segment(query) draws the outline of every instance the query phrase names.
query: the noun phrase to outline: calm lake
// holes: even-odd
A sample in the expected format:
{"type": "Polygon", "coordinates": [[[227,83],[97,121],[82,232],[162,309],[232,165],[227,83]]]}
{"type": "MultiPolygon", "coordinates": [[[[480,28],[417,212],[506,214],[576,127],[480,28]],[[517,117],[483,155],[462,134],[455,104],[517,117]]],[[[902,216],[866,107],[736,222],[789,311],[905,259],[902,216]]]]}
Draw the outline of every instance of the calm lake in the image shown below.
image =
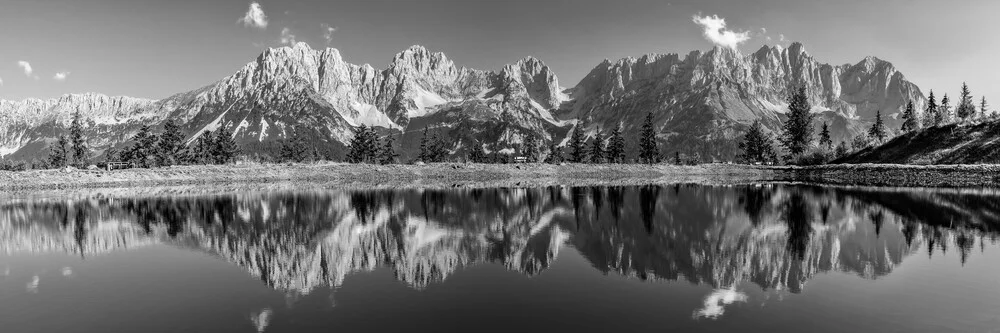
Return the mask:
{"type": "Polygon", "coordinates": [[[22,200],[0,204],[0,332],[669,332],[673,331],[870,332],[998,332],[1000,321],[1000,191],[983,189],[883,189],[777,185],[723,186],[675,185],[630,187],[572,187],[429,190],[394,190],[240,193],[216,196],[104,197],[76,200],[22,200]]]}

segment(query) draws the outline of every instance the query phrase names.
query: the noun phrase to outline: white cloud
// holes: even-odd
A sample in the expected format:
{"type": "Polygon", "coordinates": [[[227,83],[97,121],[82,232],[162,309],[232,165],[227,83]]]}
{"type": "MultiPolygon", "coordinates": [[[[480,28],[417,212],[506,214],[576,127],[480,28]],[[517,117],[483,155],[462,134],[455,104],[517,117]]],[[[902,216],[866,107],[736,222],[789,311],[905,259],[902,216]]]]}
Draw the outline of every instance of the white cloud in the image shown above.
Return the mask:
{"type": "Polygon", "coordinates": [[[254,2],[249,5],[249,8],[244,17],[237,22],[243,23],[245,27],[252,27],[260,29],[266,29],[268,22],[267,17],[263,10],[261,4],[254,2]]]}
{"type": "Polygon", "coordinates": [[[57,81],[65,81],[69,75],[71,73],[69,72],[59,72],[54,75],[53,79],[57,81]]]}
{"type": "Polygon", "coordinates": [[[22,61],[18,61],[18,65],[23,71],[25,75],[30,77],[32,75],[33,71],[32,67],[29,62],[21,60],[22,61]]]}
{"type": "Polygon", "coordinates": [[[726,20],[715,15],[707,16],[693,15],[693,22],[703,27],[705,38],[717,45],[735,49],[740,44],[750,39],[750,33],[746,31],[740,32],[726,29],[726,20]]]}
{"type": "Polygon", "coordinates": [[[734,289],[718,289],[715,290],[705,298],[702,308],[695,311],[694,316],[696,318],[705,318],[716,319],[725,313],[725,306],[730,305],[736,302],[746,302],[748,298],[747,295],[734,289]]]}
{"type": "Polygon", "coordinates": [[[292,35],[291,29],[287,27],[284,27],[281,32],[280,42],[283,44],[292,45],[293,45],[297,42],[296,37],[293,33],[292,35]]]}
{"type": "Polygon", "coordinates": [[[332,42],[333,35],[337,28],[336,28],[324,23],[325,24],[321,24],[322,30],[323,28],[323,32],[324,40],[325,38],[327,44],[331,44],[332,42]]]}

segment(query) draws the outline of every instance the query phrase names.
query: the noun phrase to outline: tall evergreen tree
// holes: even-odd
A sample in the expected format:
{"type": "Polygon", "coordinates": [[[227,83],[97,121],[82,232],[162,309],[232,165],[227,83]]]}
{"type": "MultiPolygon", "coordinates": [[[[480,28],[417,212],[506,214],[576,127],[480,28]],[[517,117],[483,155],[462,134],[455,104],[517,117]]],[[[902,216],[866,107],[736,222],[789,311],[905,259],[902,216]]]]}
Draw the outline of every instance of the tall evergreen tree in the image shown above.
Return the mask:
{"type": "Polygon", "coordinates": [[[956,114],[959,119],[958,120],[962,122],[966,122],[971,120],[975,117],[976,110],[971,93],[966,83],[963,82],[960,94],[960,99],[956,107],[956,114]]]}
{"type": "Polygon", "coordinates": [[[444,162],[447,157],[448,153],[447,145],[445,141],[441,139],[438,132],[435,132],[432,137],[430,144],[429,149],[430,158],[431,162],[444,162]]]}
{"type": "Polygon", "coordinates": [[[429,162],[430,152],[428,133],[428,128],[424,127],[420,143],[419,149],[418,160],[425,162],[429,162]]]}
{"type": "Polygon", "coordinates": [[[544,163],[554,164],[556,163],[560,163],[564,160],[563,156],[562,147],[558,145],[554,140],[549,147],[549,152],[544,161],[544,163]]]}
{"type": "Polygon", "coordinates": [[[582,124],[578,124],[574,130],[569,143],[569,148],[573,150],[570,155],[570,162],[579,163],[585,162],[587,158],[587,154],[585,144],[585,140],[583,131],[582,124]]]}
{"type": "MultiPolygon", "coordinates": [[[[744,136],[743,140],[739,142],[739,148],[744,152],[737,157],[743,162],[749,164],[762,163],[766,163],[774,159],[776,154],[773,149],[772,140],[769,134],[765,133],[762,125],[759,120],[755,120],[744,136]]],[[[681,159],[677,156],[677,160],[681,159]]]]}
{"type": "Polygon", "coordinates": [[[152,132],[151,127],[147,125],[143,125],[132,139],[132,143],[123,152],[123,159],[127,162],[135,164],[137,167],[146,168],[155,166],[156,160],[156,144],[158,139],[156,135],[152,132]]]}
{"type": "Polygon", "coordinates": [[[475,141],[472,145],[470,149],[468,158],[470,162],[477,163],[489,163],[490,161],[483,147],[482,143],[475,141]]]}
{"type": "Polygon", "coordinates": [[[626,161],[625,150],[625,139],[623,133],[623,127],[620,123],[612,133],[608,143],[607,154],[607,161],[610,163],[623,163],[626,161]]]}
{"type": "Polygon", "coordinates": [[[942,98],[939,106],[936,115],[935,121],[936,125],[943,125],[951,122],[952,118],[951,112],[952,112],[949,98],[946,93],[942,98]]]}
{"type": "Polygon", "coordinates": [[[641,130],[639,140],[639,157],[641,162],[651,164],[660,162],[660,152],[657,143],[656,134],[653,123],[653,115],[650,111],[647,115],[641,130]]]}
{"type": "Polygon", "coordinates": [[[988,118],[992,117],[988,111],[989,106],[985,97],[981,97],[980,108],[980,113],[982,118],[988,118]]]}
{"type": "Polygon", "coordinates": [[[873,124],[868,133],[869,137],[873,140],[878,144],[882,143],[886,136],[885,127],[881,115],[880,110],[877,110],[875,120],[873,124]]]}
{"type": "Polygon", "coordinates": [[[828,150],[832,150],[833,146],[833,142],[829,131],[828,124],[824,121],[820,135],[820,140],[819,142],[821,147],[825,147],[828,150]]]}
{"type": "Polygon", "coordinates": [[[804,152],[812,144],[814,127],[812,123],[815,116],[810,112],[811,108],[806,92],[806,88],[802,85],[789,99],[789,109],[788,118],[783,126],[783,133],[781,139],[781,143],[789,152],[791,156],[795,156],[804,152]]]}
{"type": "Polygon", "coordinates": [[[89,149],[86,144],[85,140],[83,136],[82,122],[79,110],[77,110],[74,114],[70,129],[70,141],[72,149],[74,164],[84,168],[89,161],[89,149]]]}
{"type": "Polygon", "coordinates": [[[67,164],[67,159],[69,154],[67,144],[68,146],[68,141],[65,135],[60,135],[58,140],[54,146],[50,146],[49,160],[48,161],[49,165],[54,168],[64,168],[67,164]]]}
{"type": "Polygon", "coordinates": [[[183,137],[180,128],[173,119],[169,119],[165,122],[163,133],[159,136],[158,145],[156,150],[157,164],[161,166],[169,166],[179,163],[181,150],[184,148],[183,137]]]}
{"type": "Polygon", "coordinates": [[[394,138],[390,133],[386,139],[384,144],[380,151],[379,162],[384,165],[391,164],[395,164],[399,154],[396,153],[394,138]]]}
{"type": "Polygon", "coordinates": [[[214,164],[214,157],[215,135],[211,130],[206,130],[198,137],[194,145],[193,149],[190,149],[188,159],[191,164],[214,164]]]}
{"type": "Polygon", "coordinates": [[[590,157],[590,162],[597,164],[604,162],[605,152],[605,145],[606,143],[601,132],[600,128],[598,128],[591,146],[590,157]]]}
{"type": "Polygon", "coordinates": [[[239,152],[239,147],[234,138],[233,133],[229,131],[226,125],[222,124],[219,128],[216,133],[214,149],[213,150],[214,162],[218,164],[227,164],[235,160],[236,156],[239,152]]]}
{"type": "Polygon", "coordinates": [[[282,162],[304,162],[312,156],[306,137],[300,129],[293,129],[292,134],[290,138],[285,138],[281,143],[280,158],[282,162]]]}
{"type": "Polygon", "coordinates": [[[533,133],[525,134],[525,139],[523,145],[523,156],[526,156],[527,162],[532,163],[538,162],[539,151],[535,136],[533,133]]]}
{"type": "Polygon", "coordinates": [[[846,141],[841,141],[839,145],[836,147],[835,154],[836,157],[839,158],[846,156],[849,150],[846,141]]]}
{"type": "Polygon", "coordinates": [[[370,163],[376,161],[379,149],[376,135],[374,130],[363,124],[357,129],[354,137],[349,144],[349,151],[346,160],[350,163],[370,163]]]}
{"type": "Polygon", "coordinates": [[[918,129],[919,124],[916,118],[913,102],[909,101],[903,114],[902,118],[903,122],[901,126],[901,131],[905,133],[918,129]]]}
{"type": "Polygon", "coordinates": [[[925,110],[923,122],[924,122],[924,127],[927,128],[935,126],[939,124],[938,121],[940,118],[939,114],[938,105],[935,98],[933,90],[931,90],[928,99],[928,103],[925,110]]]}

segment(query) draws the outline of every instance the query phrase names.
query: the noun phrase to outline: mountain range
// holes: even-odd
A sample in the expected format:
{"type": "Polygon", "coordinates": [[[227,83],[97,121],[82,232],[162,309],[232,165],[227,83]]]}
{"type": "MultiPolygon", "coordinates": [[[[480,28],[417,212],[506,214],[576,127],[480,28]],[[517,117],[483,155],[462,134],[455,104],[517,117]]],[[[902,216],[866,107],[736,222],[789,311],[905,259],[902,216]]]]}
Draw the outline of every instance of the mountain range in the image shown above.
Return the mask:
{"type": "Polygon", "coordinates": [[[161,126],[168,118],[179,122],[189,143],[204,133],[226,125],[248,156],[273,156],[282,140],[293,135],[305,136],[327,158],[340,160],[358,125],[374,126],[383,134],[397,135],[403,160],[414,158],[424,128],[443,137],[451,154],[460,159],[472,145],[483,145],[487,151],[515,152],[526,135],[537,135],[541,142],[565,144],[571,131],[584,130],[588,137],[621,125],[627,133],[637,133],[647,114],[652,113],[658,139],[664,144],[663,152],[700,153],[703,159],[730,160],[738,153],[736,141],[747,126],[758,118],[770,132],[779,132],[791,89],[805,85],[818,120],[829,124],[835,141],[846,140],[865,131],[880,109],[890,129],[898,128],[901,108],[911,100],[921,111],[926,100],[918,87],[909,81],[889,62],[870,56],[855,64],[831,65],[817,62],[799,42],[786,47],[765,47],[746,55],[729,48],[716,47],[706,52],[696,51],[685,54],[652,55],[601,62],[574,87],[563,88],[553,70],[541,61],[530,56],[493,72],[459,67],[445,55],[416,45],[396,55],[384,69],[347,63],[336,48],[314,49],[302,42],[293,46],[268,49],[235,73],[209,85],[160,100],[103,95],[94,93],[66,95],[55,99],[0,100],[0,155],[9,160],[43,159],[49,145],[67,129],[75,112],[79,112],[84,121],[85,136],[96,157],[108,148],[126,144],[142,125],[161,126]]]}

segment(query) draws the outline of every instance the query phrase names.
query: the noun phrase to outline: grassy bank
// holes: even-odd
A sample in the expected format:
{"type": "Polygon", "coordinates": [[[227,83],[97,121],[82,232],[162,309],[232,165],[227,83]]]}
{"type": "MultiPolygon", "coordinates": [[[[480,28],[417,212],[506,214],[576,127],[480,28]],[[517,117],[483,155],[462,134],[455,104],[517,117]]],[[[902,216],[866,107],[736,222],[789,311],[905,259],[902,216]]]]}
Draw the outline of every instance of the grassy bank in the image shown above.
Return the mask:
{"type": "Polygon", "coordinates": [[[313,164],[252,164],[217,166],[180,166],[164,168],[105,171],[91,170],[50,170],[15,172],[0,172],[0,190],[8,192],[100,188],[128,188],[208,185],[225,188],[318,187],[438,187],[467,186],[492,187],[498,186],[595,185],[623,185],[677,183],[709,183],[720,184],[770,182],[804,182],[828,184],[872,186],[1000,186],[1000,165],[944,166],[877,165],[873,164],[802,167],[770,167],[716,164],[692,166],[654,165],[572,164],[564,165],[530,164],[506,165],[487,164],[369,165],[334,163],[313,164]]]}

